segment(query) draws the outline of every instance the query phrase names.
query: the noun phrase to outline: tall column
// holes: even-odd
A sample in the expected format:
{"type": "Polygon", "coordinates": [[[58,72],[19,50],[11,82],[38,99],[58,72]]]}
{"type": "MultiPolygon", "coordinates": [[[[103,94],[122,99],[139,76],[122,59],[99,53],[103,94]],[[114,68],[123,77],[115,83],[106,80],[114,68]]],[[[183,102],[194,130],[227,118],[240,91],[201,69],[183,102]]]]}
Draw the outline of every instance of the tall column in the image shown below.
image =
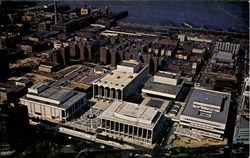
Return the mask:
{"type": "Polygon", "coordinates": [[[134,126],[132,126],[132,137],[134,137],[134,126]]]}
{"type": "MultiPolygon", "coordinates": [[[[144,140],[144,132],[146,132],[143,128],[142,131],[142,136],[144,140]]],[[[145,134],[146,136],[146,133],[145,134]]]]}
{"type": "Polygon", "coordinates": [[[148,140],[148,130],[145,132],[147,132],[146,135],[146,140],[148,140]]]}
{"type": "Polygon", "coordinates": [[[130,125],[131,131],[131,135],[133,138],[133,127],[134,126],[130,125]]]}
{"type": "Polygon", "coordinates": [[[153,130],[151,130],[151,136],[150,141],[153,142],[153,130]]]}
{"type": "Polygon", "coordinates": [[[108,129],[108,121],[110,120],[106,120],[106,132],[108,129]]]}
{"type": "Polygon", "coordinates": [[[98,89],[99,97],[103,96],[102,95],[102,90],[100,86],[98,86],[98,89]]]}
{"type": "Polygon", "coordinates": [[[121,92],[121,100],[123,100],[123,89],[121,92]]]}
{"type": "Polygon", "coordinates": [[[107,130],[107,120],[105,118],[104,122],[105,120],[105,133],[107,130]]]}
{"type": "Polygon", "coordinates": [[[123,134],[123,130],[122,132],[121,127],[122,126],[124,125],[121,123],[119,123],[119,128],[120,134],[123,134]]]}
{"type": "Polygon", "coordinates": [[[104,87],[103,92],[104,90],[103,95],[104,93],[104,98],[108,98],[107,97],[106,87],[104,87]]]}
{"type": "Polygon", "coordinates": [[[118,132],[120,135],[121,130],[120,132],[120,123],[118,121],[118,132]]]}
{"type": "Polygon", "coordinates": [[[137,128],[137,137],[139,137],[139,127],[135,127],[137,128]]]}
{"type": "Polygon", "coordinates": [[[99,97],[100,89],[100,88],[97,84],[97,91],[95,95],[98,97],[99,97]]]}
{"type": "Polygon", "coordinates": [[[119,99],[119,93],[117,89],[116,92],[116,99],[119,99]]]}
{"type": "Polygon", "coordinates": [[[110,98],[115,99],[116,97],[116,90],[112,88],[110,92],[110,98]]]}
{"type": "Polygon", "coordinates": [[[122,134],[124,135],[125,134],[124,129],[124,124],[122,122],[122,130],[123,128],[122,134]]]}

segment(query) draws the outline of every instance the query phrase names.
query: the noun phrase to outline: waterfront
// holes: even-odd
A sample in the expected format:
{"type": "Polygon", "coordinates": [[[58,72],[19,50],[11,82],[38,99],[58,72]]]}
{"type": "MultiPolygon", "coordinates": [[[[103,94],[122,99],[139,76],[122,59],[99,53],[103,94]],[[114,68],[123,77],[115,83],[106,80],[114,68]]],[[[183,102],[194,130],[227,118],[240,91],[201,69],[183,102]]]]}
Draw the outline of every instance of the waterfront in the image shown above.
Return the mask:
{"type": "Polygon", "coordinates": [[[247,147],[241,143],[249,144],[249,115],[248,98],[249,68],[249,46],[248,33],[239,32],[235,29],[247,30],[248,14],[245,14],[245,3],[227,2],[172,2],[168,1],[160,2],[145,1],[135,2],[130,1],[108,2],[98,1],[88,2],[84,1],[78,2],[47,1],[38,3],[52,3],[47,6],[14,2],[6,2],[0,3],[0,9],[3,20],[0,24],[2,32],[0,40],[2,69],[0,73],[0,116],[4,116],[4,122],[0,126],[4,133],[5,144],[0,147],[0,154],[15,154],[21,157],[129,157],[210,157],[215,156],[230,157],[240,153],[246,158],[249,154],[247,147]],[[22,58],[18,57],[13,59],[13,55],[22,54],[22,58]],[[24,109],[19,117],[18,107],[24,109]],[[206,25],[207,29],[202,28],[206,25]]]}
{"type": "Polygon", "coordinates": [[[248,31],[248,21],[249,17],[248,12],[248,2],[215,2],[181,1],[173,2],[175,1],[159,1],[155,2],[151,1],[137,1],[135,2],[129,1],[73,1],[67,1],[63,2],[60,2],[59,5],[68,5],[73,8],[85,7],[83,5],[94,7],[100,7],[103,9],[107,6],[112,11],[128,10],[129,16],[121,20],[122,21],[138,23],[156,25],[160,25],[160,21],[169,20],[179,24],[185,21],[193,23],[199,26],[203,26],[207,24],[226,30],[230,27],[234,27],[240,30],[244,31],[248,31]]]}

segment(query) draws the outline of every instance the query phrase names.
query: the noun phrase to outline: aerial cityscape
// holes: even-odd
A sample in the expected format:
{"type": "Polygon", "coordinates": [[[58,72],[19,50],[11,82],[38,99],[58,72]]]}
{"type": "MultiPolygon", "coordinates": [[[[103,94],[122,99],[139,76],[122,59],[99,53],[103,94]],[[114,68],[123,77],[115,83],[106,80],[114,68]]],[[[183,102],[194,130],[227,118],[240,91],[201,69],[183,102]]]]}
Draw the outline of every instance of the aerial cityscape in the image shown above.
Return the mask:
{"type": "Polygon", "coordinates": [[[0,153],[0,157],[35,158],[119,158],[153,157],[158,158],[176,157],[211,158],[209,157],[249,158],[250,81],[249,58],[249,3],[245,1],[130,1],[28,1],[0,1],[0,153]]]}

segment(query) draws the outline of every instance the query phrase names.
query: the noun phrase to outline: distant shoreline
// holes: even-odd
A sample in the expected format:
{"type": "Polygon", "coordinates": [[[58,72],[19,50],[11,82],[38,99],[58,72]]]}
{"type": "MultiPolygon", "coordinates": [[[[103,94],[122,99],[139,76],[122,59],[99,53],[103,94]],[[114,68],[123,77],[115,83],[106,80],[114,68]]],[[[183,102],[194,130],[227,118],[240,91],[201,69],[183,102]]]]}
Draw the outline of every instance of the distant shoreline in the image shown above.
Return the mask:
{"type": "MultiPolygon", "coordinates": [[[[152,25],[157,25],[162,26],[161,22],[167,20],[180,25],[180,24],[184,22],[188,22],[200,27],[209,26],[226,31],[229,29],[233,30],[237,30],[245,32],[249,32],[248,25],[249,21],[248,8],[248,2],[239,2],[235,3],[219,1],[220,2],[209,2],[205,1],[201,2],[194,1],[194,3],[177,1],[178,2],[168,1],[162,1],[164,2],[156,1],[157,2],[149,1],[138,1],[134,2],[130,1],[58,1],[58,5],[68,5],[72,8],[78,8],[83,7],[86,3],[87,7],[97,7],[104,8],[108,6],[111,11],[115,11],[128,10],[129,16],[119,21],[152,25]]],[[[41,4],[45,2],[37,2],[41,4]]],[[[52,3],[50,1],[46,3],[52,3]]]]}

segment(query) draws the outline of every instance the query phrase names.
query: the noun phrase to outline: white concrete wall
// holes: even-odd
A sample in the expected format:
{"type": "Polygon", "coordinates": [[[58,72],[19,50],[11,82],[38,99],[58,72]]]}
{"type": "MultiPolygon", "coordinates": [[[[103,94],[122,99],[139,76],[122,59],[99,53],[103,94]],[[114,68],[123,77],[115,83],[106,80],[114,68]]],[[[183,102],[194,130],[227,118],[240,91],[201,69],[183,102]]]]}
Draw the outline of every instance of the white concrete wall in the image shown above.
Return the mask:
{"type": "Polygon", "coordinates": [[[21,99],[21,104],[27,106],[28,110],[29,113],[35,115],[48,118],[51,119],[55,119],[59,121],[61,121],[63,119],[62,114],[62,112],[64,109],[54,106],[49,106],[45,104],[42,104],[26,100],[21,99]],[[41,113],[41,115],[37,115],[36,113],[41,113]],[[51,117],[56,117],[54,118],[51,117]]]}
{"type": "Polygon", "coordinates": [[[203,119],[196,118],[184,115],[181,115],[180,118],[180,124],[192,127],[199,128],[202,130],[205,129],[209,131],[221,134],[224,134],[224,129],[225,131],[226,124],[216,122],[203,119]],[[181,121],[189,122],[188,124],[181,121]],[[217,129],[214,129],[215,128],[217,129]]]}
{"type": "Polygon", "coordinates": [[[133,74],[134,72],[134,68],[132,67],[123,66],[121,65],[117,65],[117,70],[121,72],[124,72],[133,74]]]}
{"type": "Polygon", "coordinates": [[[170,94],[169,95],[166,91],[165,93],[153,91],[152,90],[142,89],[142,93],[153,94],[151,95],[156,95],[164,97],[176,99],[176,95],[170,94]]]}
{"type": "Polygon", "coordinates": [[[125,99],[129,96],[136,91],[137,91],[137,89],[139,85],[139,84],[143,84],[142,81],[144,81],[148,76],[148,74],[149,70],[147,65],[146,67],[144,67],[134,79],[125,87],[124,86],[123,93],[123,97],[121,98],[125,99]]]}
{"type": "Polygon", "coordinates": [[[187,37],[187,40],[196,41],[201,42],[205,42],[210,43],[213,41],[209,39],[204,39],[196,37],[187,37]]]}
{"type": "Polygon", "coordinates": [[[194,53],[204,53],[205,51],[205,49],[195,48],[193,48],[192,51],[194,53]]]}
{"type": "Polygon", "coordinates": [[[162,83],[172,85],[177,85],[177,82],[178,80],[174,78],[170,78],[159,76],[154,76],[154,82],[162,83]]]}

